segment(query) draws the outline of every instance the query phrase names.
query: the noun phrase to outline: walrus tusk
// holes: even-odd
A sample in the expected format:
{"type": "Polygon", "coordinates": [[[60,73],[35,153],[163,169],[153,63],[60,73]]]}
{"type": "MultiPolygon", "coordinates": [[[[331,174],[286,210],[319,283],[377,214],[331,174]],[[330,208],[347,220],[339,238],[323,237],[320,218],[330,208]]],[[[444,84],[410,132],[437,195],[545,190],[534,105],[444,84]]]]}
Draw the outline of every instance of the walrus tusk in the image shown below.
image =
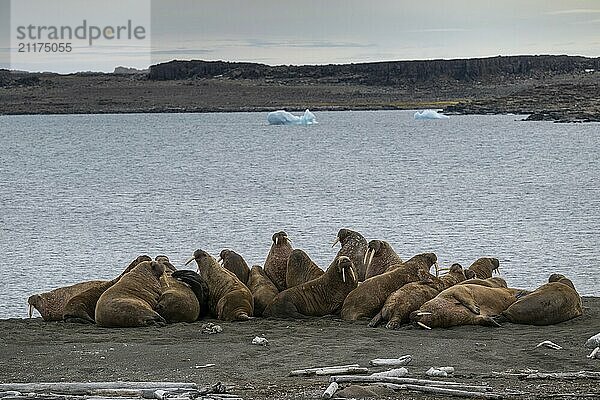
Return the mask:
{"type": "Polygon", "coordinates": [[[367,268],[372,262],[372,260],[374,256],[375,250],[372,250],[370,254],[370,256],[368,261],[367,268]]]}
{"type": "Polygon", "coordinates": [[[435,266],[436,276],[437,277],[439,277],[439,265],[437,261],[436,261],[434,265],[435,266]]]}
{"type": "Polygon", "coordinates": [[[451,269],[449,268],[443,268],[436,270],[440,272],[444,271],[448,271],[451,269]]]}
{"type": "Polygon", "coordinates": [[[421,322],[417,322],[417,326],[418,325],[425,329],[429,330],[433,329],[432,328],[428,326],[421,322]]]}
{"type": "Polygon", "coordinates": [[[278,245],[279,238],[278,235],[275,239],[275,244],[278,245]]]}
{"type": "Polygon", "coordinates": [[[336,237],[336,238],[331,247],[333,247],[340,241],[339,237],[336,237]]]}
{"type": "Polygon", "coordinates": [[[363,264],[368,267],[367,261],[368,261],[369,254],[372,250],[371,249],[367,249],[367,250],[364,257],[363,258],[363,264]]]}
{"type": "Polygon", "coordinates": [[[342,276],[344,284],[346,282],[345,269],[346,268],[342,268],[342,276]]]}
{"type": "Polygon", "coordinates": [[[33,312],[33,305],[30,304],[29,306],[29,310],[28,312],[29,318],[32,318],[33,312]]]}
{"type": "Polygon", "coordinates": [[[291,245],[292,242],[293,241],[286,236],[285,238],[291,245]]]}
{"type": "Polygon", "coordinates": [[[220,256],[219,256],[217,260],[217,263],[221,263],[222,259],[220,256]]]}
{"type": "Polygon", "coordinates": [[[416,316],[431,315],[433,314],[430,312],[417,312],[416,316]]]}
{"type": "Polygon", "coordinates": [[[193,255],[191,258],[186,261],[184,265],[188,265],[190,263],[195,260],[195,258],[193,255]]]}
{"type": "Polygon", "coordinates": [[[354,268],[350,268],[350,270],[353,281],[358,281],[358,280],[354,271],[354,268]]]}

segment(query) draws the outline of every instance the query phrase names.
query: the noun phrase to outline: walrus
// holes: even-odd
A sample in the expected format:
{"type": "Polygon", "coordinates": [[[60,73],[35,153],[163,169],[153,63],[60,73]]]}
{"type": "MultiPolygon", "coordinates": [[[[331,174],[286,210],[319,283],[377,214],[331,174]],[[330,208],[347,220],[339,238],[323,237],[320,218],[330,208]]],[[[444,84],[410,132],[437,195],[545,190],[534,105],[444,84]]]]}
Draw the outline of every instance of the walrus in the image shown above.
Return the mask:
{"type": "Polygon", "coordinates": [[[541,286],[532,292],[520,298],[508,308],[502,312],[500,316],[494,318],[496,322],[504,322],[506,321],[519,324],[538,325],[551,325],[566,321],[582,315],[582,301],[572,282],[562,274],[552,274],[549,278],[548,283],[541,286]]]}
{"type": "Polygon", "coordinates": [[[188,285],[195,295],[199,304],[199,314],[198,319],[202,319],[208,315],[208,288],[206,284],[202,279],[199,274],[194,271],[188,270],[177,270],[171,274],[172,278],[176,279],[188,285]]]}
{"type": "Polygon", "coordinates": [[[140,255],[130,263],[122,273],[117,277],[110,281],[89,287],[87,290],[72,297],[67,303],[64,308],[63,315],[63,321],[73,323],[95,323],[95,309],[99,298],[105,291],[116,283],[127,273],[140,263],[153,260],[147,255],[140,255]]]}
{"type": "Polygon", "coordinates": [[[290,255],[287,265],[286,280],[286,287],[289,288],[296,286],[317,278],[324,274],[324,271],[313,262],[306,252],[299,249],[294,249],[290,255]]]}
{"type": "Polygon", "coordinates": [[[342,227],[338,232],[336,239],[332,245],[333,248],[338,242],[341,244],[341,248],[336,255],[336,258],[343,256],[349,257],[353,264],[358,278],[361,282],[365,280],[366,268],[364,259],[368,246],[366,239],[359,233],[342,227]]]}
{"type": "Polygon", "coordinates": [[[192,256],[186,263],[186,265],[195,260],[198,266],[198,272],[203,282],[205,282],[208,289],[208,310],[217,319],[228,321],[241,321],[248,320],[253,314],[254,303],[252,294],[248,288],[238,279],[236,275],[224,268],[209,254],[201,249],[197,249],[192,256]]]}
{"type": "Polygon", "coordinates": [[[388,242],[379,240],[371,240],[368,244],[368,248],[364,260],[366,268],[365,279],[367,279],[385,272],[390,268],[394,268],[401,264],[403,261],[388,242]]]}
{"type": "Polygon", "coordinates": [[[65,311],[65,307],[70,299],[92,288],[105,285],[111,281],[104,280],[94,280],[92,281],[87,281],[64,287],[61,287],[48,292],[33,295],[28,298],[29,312],[29,317],[32,317],[34,307],[39,313],[44,321],[59,321],[63,319],[63,315],[65,311]]]}
{"type": "Polygon", "coordinates": [[[342,319],[347,320],[356,320],[364,318],[373,318],[381,309],[389,296],[404,285],[410,282],[418,281],[421,274],[428,272],[432,265],[437,264],[437,256],[433,253],[424,253],[415,256],[410,259],[396,268],[383,274],[372,277],[365,281],[350,293],[344,302],[341,312],[342,319]]]}
{"type": "Polygon", "coordinates": [[[223,249],[220,253],[219,260],[216,261],[222,260],[222,266],[226,269],[234,273],[242,283],[247,284],[250,272],[248,265],[242,256],[232,250],[227,249],[223,249]]]}
{"type": "Polygon", "coordinates": [[[476,260],[468,269],[469,270],[474,272],[476,278],[485,279],[493,277],[493,272],[499,272],[499,260],[496,258],[483,257],[476,260]]]}
{"type": "Polygon", "coordinates": [[[407,283],[388,297],[380,312],[373,318],[369,324],[370,327],[375,327],[382,322],[387,321],[386,329],[397,329],[404,323],[408,323],[411,312],[418,310],[424,304],[435,297],[442,291],[456,284],[460,283],[466,279],[463,268],[460,264],[454,263],[450,268],[448,273],[438,278],[428,273],[423,274],[420,281],[407,283]]]}
{"type": "Polygon", "coordinates": [[[490,287],[503,288],[507,288],[507,282],[503,278],[499,277],[493,277],[485,279],[475,278],[468,279],[460,283],[463,284],[475,284],[490,287]]]}
{"type": "Polygon", "coordinates": [[[154,325],[162,325],[166,323],[165,319],[154,310],[157,305],[161,295],[161,289],[160,278],[165,270],[164,264],[154,261],[144,261],[136,266],[102,294],[98,300],[95,312],[95,318],[97,325],[104,327],[136,327],[154,325]]]}
{"type": "Polygon", "coordinates": [[[351,260],[345,256],[340,256],[335,259],[322,276],[297,286],[285,290],[277,295],[273,301],[266,308],[263,313],[264,317],[287,318],[305,318],[311,316],[322,316],[338,313],[348,293],[357,287],[358,281],[351,260]]]}
{"type": "Polygon", "coordinates": [[[286,290],[286,283],[287,263],[293,249],[287,234],[283,231],[275,233],[272,237],[272,243],[270,251],[264,263],[264,270],[267,275],[275,285],[279,291],[286,290]]]}
{"type": "Polygon", "coordinates": [[[167,256],[158,256],[154,259],[165,267],[165,273],[160,277],[161,287],[161,295],[158,303],[154,309],[169,323],[186,322],[190,323],[196,321],[200,314],[200,304],[196,295],[189,285],[171,276],[177,270],[170,262],[167,256]]]}
{"type": "Polygon", "coordinates": [[[254,316],[262,316],[264,310],[273,300],[279,292],[273,282],[268,277],[261,266],[257,265],[254,265],[251,270],[247,286],[254,298],[254,316]]]}
{"type": "Polygon", "coordinates": [[[494,288],[480,285],[468,284],[458,284],[443,291],[420,307],[418,311],[414,311],[410,316],[411,321],[422,328],[429,329],[440,327],[444,328],[462,325],[479,325],[495,327],[500,326],[492,317],[497,316],[514,303],[521,294],[520,289],[500,288],[494,288]]]}

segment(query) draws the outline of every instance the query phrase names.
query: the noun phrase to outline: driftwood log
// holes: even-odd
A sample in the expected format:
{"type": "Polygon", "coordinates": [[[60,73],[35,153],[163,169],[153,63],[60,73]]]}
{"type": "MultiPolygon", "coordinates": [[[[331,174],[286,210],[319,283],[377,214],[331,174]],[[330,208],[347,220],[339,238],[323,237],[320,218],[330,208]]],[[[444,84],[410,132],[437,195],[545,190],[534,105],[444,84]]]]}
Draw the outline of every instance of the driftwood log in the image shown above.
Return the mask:
{"type": "Polygon", "coordinates": [[[338,383],[334,382],[331,382],[330,384],[324,392],[322,396],[323,399],[328,399],[332,398],[339,388],[339,387],[338,383]]]}
{"type": "Polygon", "coordinates": [[[445,395],[462,397],[475,398],[488,399],[493,400],[502,399],[506,397],[504,394],[484,392],[477,392],[453,389],[454,388],[445,388],[432,386],[428,386],[409,384],[397,384],[385,383],[382,385],[394,390],[406,390],[427,393],[445,395]]]}
{"type": "Polygon", "coordinates": [[[493,389],[488,386],[466,385],[459,382],[441,381],[399,377],[373,376],[330,376],[330,382],[345,383],[387,383],[403,385],[409,384],[416,385],[424,385],[440,387],[446,387],[459,388],[482,391],[489,391],[493,389]]]}
{"type": "Polygon", "coordinates": [[[373,366],[401,366],[409,364],[412,360],[412,356],[410,355],[406,355],[399,358],[391,359],[376,359],[370,360],[369,364],[373,366]]]}
{"type": "Polygon", "coordinates": [[[577,372],[555,373],[538,373],[530,374],[524,377],[524,379],[555,379],[564,380],[587,379],[600,379],[600,372],[588,371],[581,371],[577,372]]]}
{"type": "Polygon", "coordinates": [[[159,389],[177,389],[198,390],[198,386],[194,383],[172,382],[89,382],[85,383],[75,382],[59,382],[57,383],[4,383],[0,384],[0,391],[15,391],[23,393],[36,392],[51,392],[57,394],[90,394],[113,390],[119,392],[123,393],[128,390],[135,391],[149,390],[154,389],[153,392],[159,389]]]}
{"type": "Polygon", "coordinates": [[[289,374],[289,376],[303,376],[326,375],[353,374],[363,374],[368,372],[368,369],[359,367],[359,364],[353,364],[349,365],[345,365],[324,367],[309,368],[307,369],[292,370],[289,374]]]}

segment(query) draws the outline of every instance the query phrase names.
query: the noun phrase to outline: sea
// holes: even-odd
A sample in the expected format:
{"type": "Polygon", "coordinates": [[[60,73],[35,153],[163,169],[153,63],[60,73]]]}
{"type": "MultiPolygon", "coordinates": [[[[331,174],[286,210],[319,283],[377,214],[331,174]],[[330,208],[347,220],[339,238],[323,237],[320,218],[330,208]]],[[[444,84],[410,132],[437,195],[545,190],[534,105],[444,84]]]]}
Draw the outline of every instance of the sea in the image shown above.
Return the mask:
{"type": "Polygon", "coordinates": [[[315,113],[319,124],[308,126],[269,126],[263,113],[72,115],[0,116],[0,318],[26,318],[28,296],[86,280],[114,278],[139,254],[167,255],[178,268],[199,247],[216,256],[225,247],[242,254],[250,265],[264,263],[274,231],[286,230],[295,248],[302,248],[325,270],[338,250],[331,246],[340,227],[359,231],[368,239],[387,240],[404,259],[423,252],[436,252],[442,267],[457,262],[466,267],[482,255],[500,259],[500,274],[511,287],[533,289],[546,282],[551,273],[561,273],[572,279],[581,295],[600,296],[600,124],[557,124],[550,122],[525,122],[520,115],[453,116],[446,120],[415,120],[411,111],[343,111],[315,113]]]}

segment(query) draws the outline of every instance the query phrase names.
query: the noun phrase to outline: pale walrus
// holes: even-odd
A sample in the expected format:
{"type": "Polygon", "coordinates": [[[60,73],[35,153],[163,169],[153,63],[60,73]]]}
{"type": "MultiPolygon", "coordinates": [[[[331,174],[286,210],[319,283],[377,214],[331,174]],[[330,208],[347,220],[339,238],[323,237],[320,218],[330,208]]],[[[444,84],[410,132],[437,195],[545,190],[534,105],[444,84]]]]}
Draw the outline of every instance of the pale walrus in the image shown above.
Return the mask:
{"type": "Polygon", "coordinates": [[[432,265],[437,264],[437,256],[433,253],[424,253],[415,256],[399,266],[399,267],[380,275],[375,276],[365,281],[350,293],[344,302],[341,313],[342,319],[349,320],[356,320],[364,318],[372,318],[380,311],[389,295],[400,288],[404,285],[410,282],[418,281],[423,274],[428,272],[432,265]]]}
{"type": "Polygon", "coordinates": [[[205,282],[208,289],[208,308],[210,313],[215,317],[221,320],[230,321],[241,321],[248,320],[253,314],[254,303],[252,294],[248,288],[230,271],[220,266],[216,260],[209,254],[205,251],[199,249],[194,252],[193,257],[186,262],[186,265],[195,260],[198,266],[198,272],[203,282],[205,282]]]}
{"type": "Polygon", "coordinates": [[[303,250],[295,249],[292,252],[288,260],[286,278],[286,286],[289,288],[296,286],[317,278],[324,274],[324,271],[314,263],[308,255],[303,250]]]}
{"type": "Polygon", "coordinates": [[[332,247],[339,242],[341,244],[341,248],[335,257],[344,256],[350,258],[357,273],[359,281],[363,281],[365,279],[366,269],[364,258],[368,247],[368,243],[364,237],[359,233],[342,227],[339,231],[332,247]]]}
{"type": "Polygon", "coordinates": [[[485,279],[493,277],[493,272],[499,272],[499,260],[496,258],[483,257],[476,260],[468,269],[469,270],[474,272],[476,278],[485,279]]]}
{"type": "Polygon", "coordinates": [[[560,323],[582,315],[582,304],[581,299],[572,282],[563,275],[559,274],[552,274],[549,278],[548,283],[541,286],[532,292],[522,297],[505,310],[495,320],[498,322],[508,321],[513,323],[535,325],[550,325],[560,323]]]}
{"type": "Polygon", "coordinates": [[[101,295],[97,303],[95,314],[96,323],[103,327],[135,327],[166,324],[165,320],[154,310],[160,298],[161,292],[160,278],[164,272],[164,265],[155,261],[144,261],[135,267],[101,295]]]}
{"type": "Polygon", "coordinates": [[[154,309],[169,323],[186,322],[190,323],[196,321],[200,314],[200,304],[196,295],[189,285],[171,276],[177,270],[170,262],[167,256],[158,256],[154,259],[165,267],[165,272],[160,279],[162,292],[158,303],[154,309]]]}
{"type": "Polygon", "coordinates": [[[228,249],[223,249],[220,254],[218,262],[222,259],[222,266],[226,269],[234,273],[242,283],[247,284],[250,272],[248,265],[242,256],[232,250],[228,249]]]}
{"type": "Polygon", "coordinates": [[[286,281],[287,263],[290,255],[293,249],[287,234],[282,231],[275,233],[272,237],[272,243],[270,251],[264,263],[264,270],[267,275],[275,285],[279,291],[286,290],[286,281]]]}
{"type": "Polygon", "coordinates": [[[367,279],[383,273],[400,265],[403,261],[388,242],[379,240],[371,240],[368,244],[368,248],[364,258],[366,269],[365,279],[367,279]]]}
{"type": "Polygon", "coordinates": [[[458,284],[443,291],[420,307],[418,311],[411,313],[411,321],[421,327],[427,329],[442,327],[443,328],[462,325],[479,325],[496,327],[500,325],[492,317],[500,314],[516,301],[521,294],[521,290],[506,288],[493,288],[480,285],[466,284],[458,284]]]}
{"type": "Polygon", "coordinates": [[[358,282],[351,260],[344,255],[336,258],[322,276],[305,283],[286,290],[278,294],[270,305],[264,310],[263,316],[279,318],[305,318],[309,316],[323,316],[339,312],[344,300],[349,292],[357,286],[358,282]]]}
{"type": "Polygon", "coordinates": [[[128,267],[117,277],[110,281],[90,287],[85,291],[72,297],[65,306],[63,314],[63,318],[65,322],[80,323],[95,323],[95,309],[99,298],[105,291],[119,281],[121,277],[130,271],[141,262],[152,260],[148,255],[140,255],[130,263],[128,267]]]}
{"type": "Polygon", "coordinates": [[[254,298],[254,316],[262,316],[264,310],[273,300],[279,292],[276,287],[263,270],[261,266],[257,265],[254,265],[251,270],[247,286],[251,292],[254,298]]]}
{"type": "Polygon", "coordinates": [[[464,270],[460,264],[455,263],[450,268],[448,273],[438,278],[428,273],[421,277],[421,281],[408,283],[390,295],[379,313],[373,318],[369,324],[370,327],[375,327],[382,322],[387,321],[386,329],[397,329],[403,324],[409,322],[410,313],[419,309],[423,304],[437,296],[440,292],[465,280],[464,270]]]}
{"type": "Polygon", "coordinates": [[[29,310],[29,317],[32,317],[34,308],[39,312],[44,321],[59,321],[63,319],[63,315],[65,311],[65,307],[70,299],[92,288],[105,285],[111,281],[105,280],[94,280],[79,283],[65,287],[58,288],[48,292],[33,295],[28,298],[29,310]]]}

